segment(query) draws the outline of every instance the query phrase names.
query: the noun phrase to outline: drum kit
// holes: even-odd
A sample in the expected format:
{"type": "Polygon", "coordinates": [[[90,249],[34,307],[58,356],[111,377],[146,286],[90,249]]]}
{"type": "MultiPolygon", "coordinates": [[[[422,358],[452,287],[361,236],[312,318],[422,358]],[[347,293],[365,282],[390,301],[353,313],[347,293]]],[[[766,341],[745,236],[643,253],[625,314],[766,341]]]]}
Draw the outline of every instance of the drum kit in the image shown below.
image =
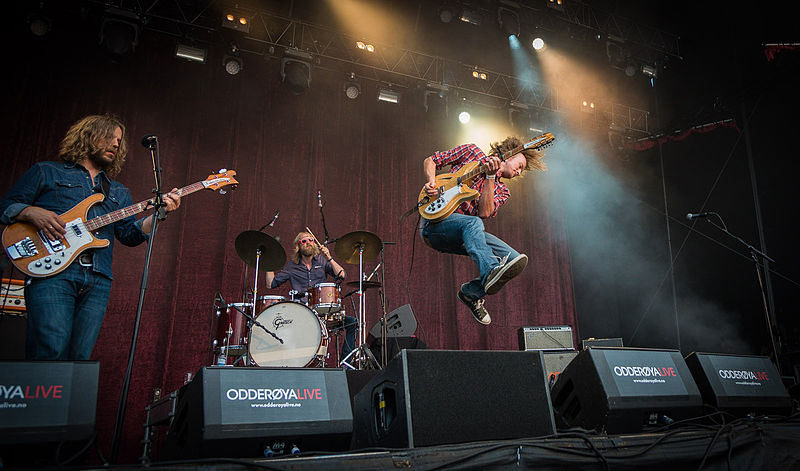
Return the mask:
{"type": "Polygon", "coordinates": [[[214,328],[210,347],[214,365],[274,367],[323,367],[328,359],[328,345],[333,331],[342,332],[345,314],[342,300],[353,294],[358,296],[358,335],[354,351],[341,359],[337,359],[336,365],[356,369],[363,369],[378,365],[366,345],[365,306],[365,290],[380,287],[381,283],[365,279],[363,265],[377,257],[384,245],[377,235],[364,231],[351,232],[335,240],[335,253],[338,260],[359,266],[358,280],[345,283],[354,290],[342,296],[338,283],[318,283],[304,293],[290,292],[290,297],[271,295],[258,296],[258,271],[279,271],[286,264],[286,253],[278,241],[264,232],[251,230],[240,233],[235,240],[236,252],[246,265],[255,269],[252,296],[244,298],[256,301],[226,304],[221,295],[216,296],[214,302],[214,328]]]}

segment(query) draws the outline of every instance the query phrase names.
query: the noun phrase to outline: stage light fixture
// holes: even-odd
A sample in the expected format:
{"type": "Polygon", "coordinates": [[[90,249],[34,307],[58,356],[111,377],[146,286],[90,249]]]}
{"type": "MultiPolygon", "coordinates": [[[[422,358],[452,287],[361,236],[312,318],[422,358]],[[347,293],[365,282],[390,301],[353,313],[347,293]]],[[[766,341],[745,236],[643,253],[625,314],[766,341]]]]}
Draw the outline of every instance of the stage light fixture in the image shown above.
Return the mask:
{"type": "Polygon", "coordinates": [[[463,22],[471,24],[476,26],[480,26],[482,22],[481,14],[476,11],[465,9],[460,13],[459,19],[463,22]]]}
{"type": "Polygon", "coordinates": [[[642,65],[641,68],[641,72],[645,75],[652,78],[657,78],[658,74],[658,68],[655,66],[646,65],[642,65]]]}
{"type": "Polygon", "coordinates": [[[447,85],[430,82],[426,84],[426,90],[424,91],[423,104],[426,112],[429,112],[430,103],[442,105],[446,116],[447,114],[447,96],[449,92],[449,88],[447,85]]]}
{"type": "Polygon", "coordinates": [[[244,69],[244,63],[239,55],[239,49],[235,46],[231,46],[231,50],[229,54],[225,54],[222,58],[222,67],[224,67],[226,72],[231,75],[236,75],[244,69]]]}
{"type": "Polygon", "coordinates": [[[237,10],[230,10],[223,13],[221,26],[226,28],[245,33],[250,33],[250,19],[253,15],[237,10]]]}
{"type": "Polygon", "coordinates": [[[533,39],[532,43],[532,47],[536,50],[538,51],[543,49],[545,45],[544,41],[541,37],[537,37],[533,39]]]}
{"type": "Polygon", "coordinates": [[[467,124],[471,120],[471,116],[469,112],[465,110],[460,112],[458,117],[459,121],[463,124],[467,124]]]}
{"type": "Polygon", "coordinates": [[[400,100],[401,94],[399,91],[388,88],[380,88],[377,99],[380,101],[388,102],[398,104],[400,100]]]}
{"type": "Polygon", "coordinates": [[[44,12],[44,2],[41,2],[39,7],[29,13],[27,20],[31,33],[37,36],[45,36],[51,30],[52,24],[52,19],[44,12]]]}
{"type": "Polygon", "coordinates": [[[198,48],[184,44],[178,43],[176,47],[175,54],[176,57],[192,62],[205,63],[207,56],[207,50],[202,48],[198,48]]]}
{"type": "Polygon", "coordinates": [[[439,9],[439,18],[441,22],[446,24],[451,22],[455,17],[459,16],[459,8],[457,4],[453,4],[452,2],[446,0],[442,2],[442,3],[439,9]]]}
{"type": "Polygon", "coordinates": [[[502,7],[498,7],[497,18],[498,24],[506,36],[514,36],[518,37],[520,33],[520,20],[517,12],[508,8],[500,6],[502,7]]]}
{"type": "Polygon", "coordinates": [[[115,56],[123,56],[134,51],[139,39],[141,20],[137,14],[116,8],[110,7],[105,10],[101,21],[100,34],[100,44],[110,53],[115,56]]]}
{"type": "Polygon", "coordinates": [[[362,50],[372,53],[376,50],[373,44],[362,42],[364,41],[357,41],[356,43],[356,47],[362,50]]]}
{"type": "Polygon", "coordinates": [[[564,3],[563,5],[564,0],[547,0],[547,7],[558,11],[563,12],[564,10],[564,3]]]}
{"type": "Polygon", "coordinates": [[[481,72],[477,70],[473,70],[472,75],[474,78],[482,80],[486,80],[487,78],[487,76],[485,72],[481,72]]]}
{"type": "Polygon", "coordinates": [[[359,83],[356,78],[355,73],[351,72],[347,78],[344,83],[344,87],[345,95],[350,99],[355,99],[359,96],[361,92],[361,88],[359,83]]]}
{"type": "Polygon", "coordinates": [[[582,106],[581,108],[583,112],[587,112],[592,113],[595,109],[595,104],[593,101],[589,100],[583,100],[582,102],[582,106]]]}
{"type": "Polygon", "coordinates": [[[281,80],[290,90],[293,94],[298,95],[302,94],[310,87],[311,77],[311,66],[312,56],[308,53],[295,48],[291,48],[284,51],[284,56],[281,61],[281,80]]]}

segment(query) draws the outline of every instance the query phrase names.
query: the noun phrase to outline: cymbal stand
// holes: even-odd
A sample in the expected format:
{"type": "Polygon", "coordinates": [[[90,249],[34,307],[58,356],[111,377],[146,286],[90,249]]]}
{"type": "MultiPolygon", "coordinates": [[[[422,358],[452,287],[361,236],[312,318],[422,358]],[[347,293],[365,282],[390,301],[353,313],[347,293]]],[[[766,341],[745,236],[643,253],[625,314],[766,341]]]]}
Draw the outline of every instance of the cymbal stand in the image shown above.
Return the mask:
{"type": "Polygon", "coordinates": [[[359,298],[358,329],[359,331],[356,348],[347,355],[339,364],[344,365],[351,369],[357,369],[362,370],[370,368],[375,369],[380,369],[380,366],[366,344],[365,303],[363,285],[364,278],[363,273],[363,260],[364,244],[358,243],[359,257],[359,288],[357,293],[359,298]],[[356,367],[347,362],[353,357],[352,361],[358,366],[356,367]]]}

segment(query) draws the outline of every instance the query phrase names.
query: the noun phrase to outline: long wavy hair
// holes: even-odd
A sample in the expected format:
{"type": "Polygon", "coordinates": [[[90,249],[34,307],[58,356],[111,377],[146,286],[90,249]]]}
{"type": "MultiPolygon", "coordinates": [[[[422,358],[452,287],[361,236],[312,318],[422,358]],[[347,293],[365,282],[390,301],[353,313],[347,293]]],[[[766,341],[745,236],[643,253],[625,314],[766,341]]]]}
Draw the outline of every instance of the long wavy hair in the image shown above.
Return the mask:
{"type": "MultiPolygon", "coordinates": [[[[314,238],[310,233],[304,232],[300,232],[294,239],[294,249],[293,258],[292,258],[295,263],[299,264],[301,259],[300,247],[299,240],[306,236],[314,238]]],[[[312,243],[313,251],[312,257],[316,257],[320,252],[319,247],[314,243],[312,243]]]]}
{"type": "Polygon", "coordinates": [[[59,157],[66,162],[76,163],[86,158],[90,158],[103,150],[107,140],[113,137],[116,128],[120,128],[122,132],[122,137],[117,151],[111,164],[103,170],[112,178],[119,174],[125,161],[128,149],[126,137],[126,129],[119,118],[110,114],[103,115],[90,115],[83,118],[71,126],[62,140],[59,149],[59,157]]]}
{"type": "MultiPolygon", "coordinates": [[[[546,171],[547,167],[543,160],[545,154],[543,150],[530,149],[526,149],[521,152],[526,160],[525,172],[533,170],[546,171]]],[[[492,144],[493,149],[499,150],[500,155],[523,145],[524,141],[514,136],[510,136],[501,142],[496,142],[492,144]]],[[[491,154],[497,154],[497,151],[492,151],[491,154]]]]}

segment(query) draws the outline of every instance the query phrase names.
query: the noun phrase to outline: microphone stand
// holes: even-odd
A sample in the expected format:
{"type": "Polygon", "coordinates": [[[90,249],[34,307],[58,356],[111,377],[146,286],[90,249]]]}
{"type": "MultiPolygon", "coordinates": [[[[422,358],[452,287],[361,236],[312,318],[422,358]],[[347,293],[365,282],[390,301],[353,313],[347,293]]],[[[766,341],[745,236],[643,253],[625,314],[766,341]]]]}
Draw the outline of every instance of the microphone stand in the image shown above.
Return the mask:
{"type": "Polygon", "coordinates": [[[324,214],[323,209],[323,204],[321,198],[321,193],[322,192],[318,193],[319,201],[319,208],[321,216],[321,220],[325,237],[323,244],[326,245],[332,242],[329,237],[329,234],[326,226],[324,214]]]}
{"type": "Polygon", "coordinates": [[[165,219],[166,215],[161,183],[161,171],[158,142],[155,138],[145,146],[149,149],[153,166],[155,185],[153,192],[155,196],[153,202],[153,214],[150,234],[149,235],[145,260],[140,287],[140,291],[131,341],[126,372],[124,377],[116,415],[116,423],[112,442],[111,463],[116,465],[123,427],[129,389],[140,325],[144,300],[149,274],[149,267],[152,254],[152,250],[159,222],[165,219]]]}
{"type": "Polygon", "coordinates": [[[759,261],[759,257],[768,261],[775,263],[776,261],[760,250],[748,243],[738,236],[728,231],[724,222],[719,214],[713,212],[709,214],[716,215],[722,223],[722,226],[715,223],[709,218],[705,218],[710,224],[743,245],[748,249],[751,259],[754,263],[761,295],[766,324],[770,338],[770,344],[774,362],[777,368],[779,375],[781,374],[781,367],[778,352],[778,342],[776,343],[769,309],[766,296],[766,293],[761,271],[763,264],[759,261]]]}

